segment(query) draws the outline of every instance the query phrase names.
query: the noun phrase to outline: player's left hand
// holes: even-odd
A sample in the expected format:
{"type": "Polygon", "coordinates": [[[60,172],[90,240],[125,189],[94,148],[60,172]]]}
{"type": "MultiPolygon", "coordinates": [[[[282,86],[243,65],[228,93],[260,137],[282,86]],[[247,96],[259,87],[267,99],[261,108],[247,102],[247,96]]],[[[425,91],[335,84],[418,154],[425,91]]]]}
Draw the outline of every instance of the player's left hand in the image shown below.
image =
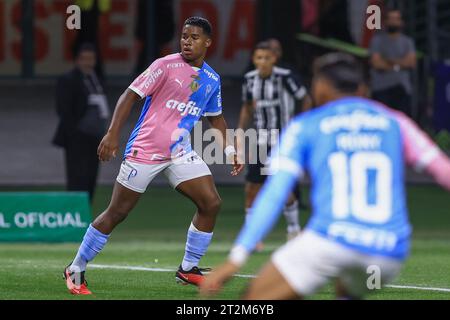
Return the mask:
{"type": "Polygon", "coordinates": [[[199,287],[199,291],[202,296],[211,296],[217,294],[221,290],[223,286],[239,269],[239,267],[233,263],[229,261],[214,269],[210,274],[206,275],[204,280],[202,282],[199,287]]]}
{"type": "Polygon", "coordinates": [[[235,176],[239,175],[242,171],[244,167],[244,164],[242,162],[238,161],[238,157],[235,153],[234,157],[233,170],[231,171],[231,175],[234,176],[235,176]]]}

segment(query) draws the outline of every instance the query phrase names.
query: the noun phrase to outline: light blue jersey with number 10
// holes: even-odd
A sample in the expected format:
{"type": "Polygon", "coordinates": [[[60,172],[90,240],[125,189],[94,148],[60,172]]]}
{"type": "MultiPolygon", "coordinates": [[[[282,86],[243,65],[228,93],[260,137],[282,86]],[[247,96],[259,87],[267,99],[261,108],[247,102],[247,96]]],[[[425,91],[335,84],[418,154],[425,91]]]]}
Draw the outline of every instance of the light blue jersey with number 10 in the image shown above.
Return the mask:
{"type": "Polygon", "coordinates": [[[238,237],[236,244],[242,246],[251,251],[275,222],[293,186],[306,170],[309,174],[312,182],[311,197],[313,213],[306,227],[322,236],[363,253],[403,259],[408,255],[411,230],[408,218],[404,186],[404,161],[401,125],[393,113],[370,100],[359,98],[343,98],[295,118],[282,136],[279,150],[272,158],[272,165],[277,169],[277,173],[269,178],[256,200],[251,217],[238,237]]]}

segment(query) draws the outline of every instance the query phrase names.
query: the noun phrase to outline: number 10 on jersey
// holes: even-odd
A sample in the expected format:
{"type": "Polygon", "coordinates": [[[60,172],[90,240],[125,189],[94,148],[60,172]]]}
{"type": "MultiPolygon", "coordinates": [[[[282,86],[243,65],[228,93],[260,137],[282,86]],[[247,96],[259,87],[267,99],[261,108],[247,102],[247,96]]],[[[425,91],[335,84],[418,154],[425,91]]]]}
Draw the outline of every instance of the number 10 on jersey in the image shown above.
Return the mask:
{"type": "Polygon", "coordinates": [[[381,224],[385,223],[390,219],[392,212],[392,162],[384,153],[378,152],[356,152],[351,155],[341,152],[336,152],[329,155],[328,164],[331,171],[332,183],[332,210],[333,214],[336,219],[346,219],[351,215],[362,222],[377,224],[381,224]],[[368,193],[369,187],[375,187],[375,201],[369,204],[368,193]],[[375,174],[375,179],[371,182],[375,186],[369,186],[369,170],[373,170],[375,174]]]}

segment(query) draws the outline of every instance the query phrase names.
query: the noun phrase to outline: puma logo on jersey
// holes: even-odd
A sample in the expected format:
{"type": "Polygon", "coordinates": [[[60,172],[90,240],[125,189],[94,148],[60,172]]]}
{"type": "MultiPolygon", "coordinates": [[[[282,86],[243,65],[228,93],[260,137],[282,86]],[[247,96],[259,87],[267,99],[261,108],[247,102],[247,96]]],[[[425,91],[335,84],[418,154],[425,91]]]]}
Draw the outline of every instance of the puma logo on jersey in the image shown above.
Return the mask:
{"type": "Polygon", "coordinates": [[[175,79],[175,83],[176,81],[180,86],[181,88],[183,86],[183,82],[185,82],[178,79],[175,79]]]}

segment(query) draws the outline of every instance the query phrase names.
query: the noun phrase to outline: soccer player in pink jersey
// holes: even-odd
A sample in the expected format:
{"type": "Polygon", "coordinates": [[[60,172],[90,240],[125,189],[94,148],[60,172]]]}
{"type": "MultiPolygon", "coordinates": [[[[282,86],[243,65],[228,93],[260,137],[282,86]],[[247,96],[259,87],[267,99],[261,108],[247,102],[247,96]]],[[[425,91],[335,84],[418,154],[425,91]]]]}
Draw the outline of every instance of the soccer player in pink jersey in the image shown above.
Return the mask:
{"type": "Polygon", "coordinates": [[[244,165],[238,164],[234,146],[225,140],[227,125],[222,114],[220,77],[204,60],[208,48],[211,44],[211,25],[205,18],[191,17],[184,22],[180,43],[182,52],[169,55],[154,61],[125,91],[119,99],[108,131],[98,147],[99,160],[107,161],[116,156],[119,146],[119,133],[129,114],[134,103],[141,99],[146,99],[141,115],[131,135],[126,147],[123,161],[114,188],[109,206],[88,228],[75,258],[64,272],[67,287],[72,294],[92,294],[86,285],[85,276],[86,265],[102,250],[114,228],[126,218],[155,176],[162,172],[166,175],[171,185],[178,191],[193,201],[198,207],[188,231],[184,258],[176,274],[176,280],[183,284],[199,285],[203,278],[202,272],[198,267],[199,261],[206,251],[212,238],[214,226],[221,202],[208,166],[192,149],[189,138],[189,133],[201,116],[206,116],[212,127],[222,132],[222,141],[226,157],[234,162],[231,175],[236,176],[242,171],[244,165]]]}

